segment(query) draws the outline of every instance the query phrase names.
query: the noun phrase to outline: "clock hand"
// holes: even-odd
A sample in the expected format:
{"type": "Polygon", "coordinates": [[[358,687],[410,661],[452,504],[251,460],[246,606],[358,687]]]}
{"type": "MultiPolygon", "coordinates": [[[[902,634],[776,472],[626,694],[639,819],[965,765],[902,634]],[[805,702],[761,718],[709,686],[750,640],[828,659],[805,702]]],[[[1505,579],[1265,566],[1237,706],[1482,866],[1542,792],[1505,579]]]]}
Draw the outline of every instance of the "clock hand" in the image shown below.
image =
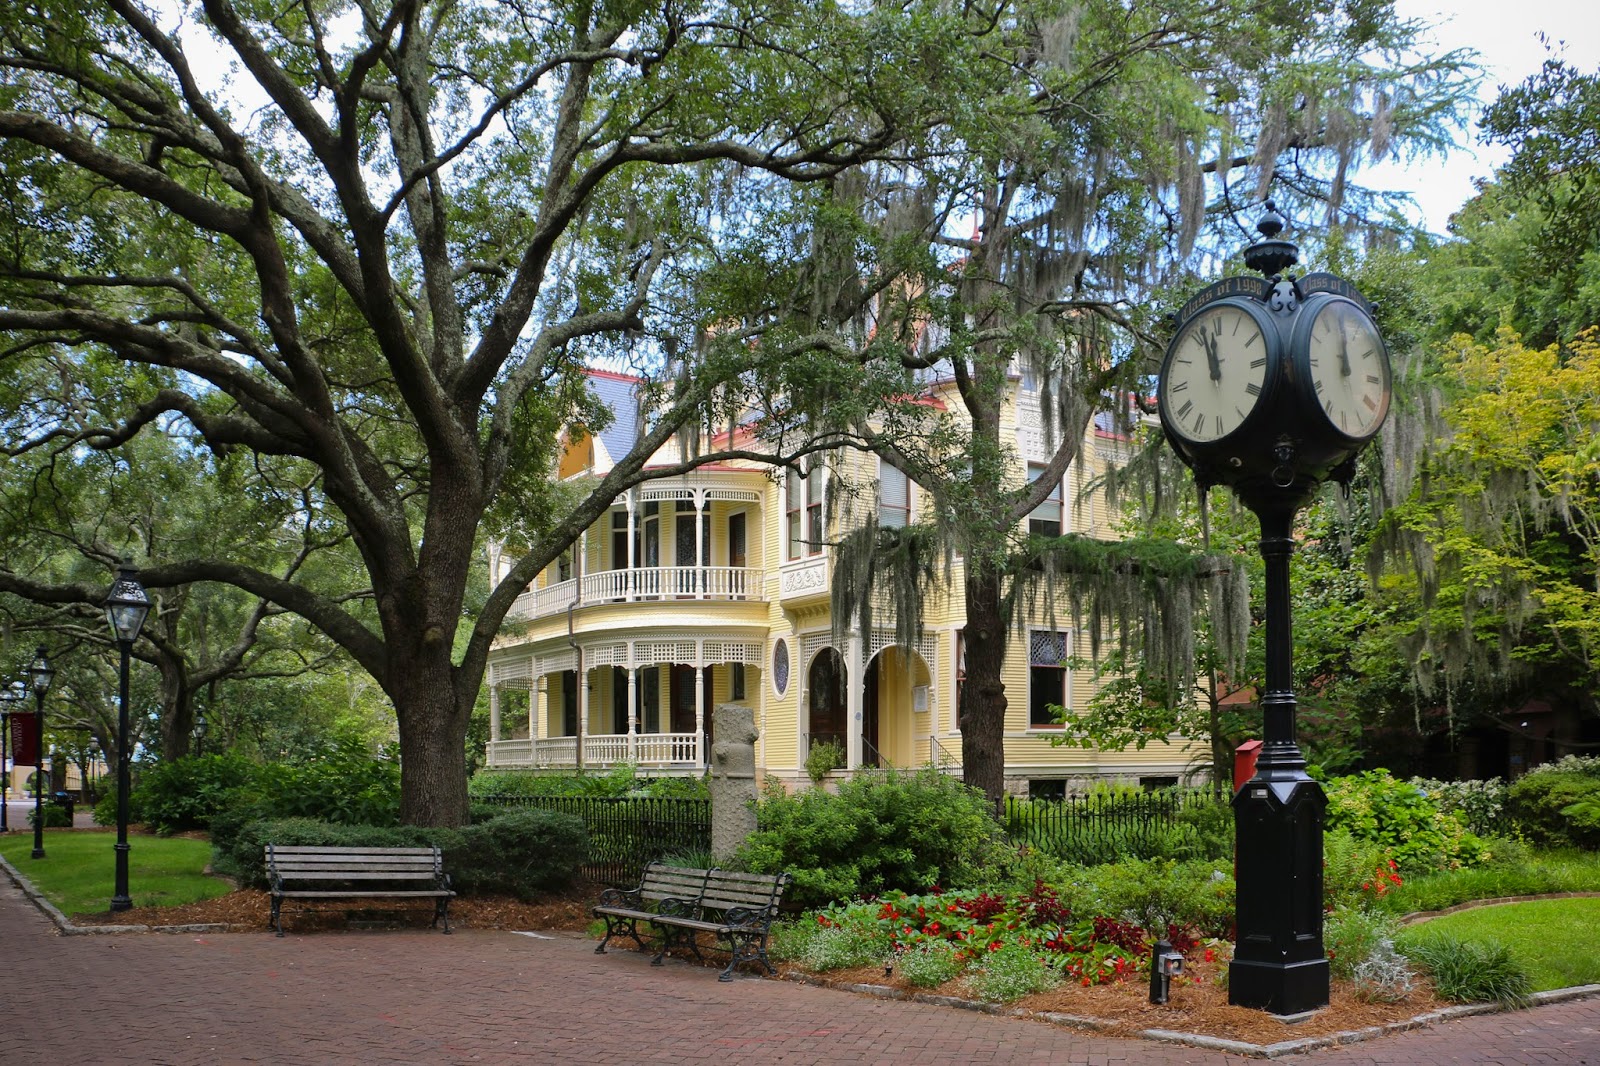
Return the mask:
{"type": "Polygon", "coordinates": [[[1339,332],[1340,344],[1339,355],[1341,375],[1348,378],[1351,374],[1351,365],[1348,352],[1348,339],[1342,321],[1339,326],[1339,332]]]}
{"type": "MultiPolygon", "coordinates": [[[[1214,382],[1221,381],[1220,361],[1218,351],[1218,344],[1216,336],[1202,327],[1201,334],[1207,357],[1210,379],[1214,382]]],[[[1220,329],[1220,322],[1216,328],[1220,329]]]]}

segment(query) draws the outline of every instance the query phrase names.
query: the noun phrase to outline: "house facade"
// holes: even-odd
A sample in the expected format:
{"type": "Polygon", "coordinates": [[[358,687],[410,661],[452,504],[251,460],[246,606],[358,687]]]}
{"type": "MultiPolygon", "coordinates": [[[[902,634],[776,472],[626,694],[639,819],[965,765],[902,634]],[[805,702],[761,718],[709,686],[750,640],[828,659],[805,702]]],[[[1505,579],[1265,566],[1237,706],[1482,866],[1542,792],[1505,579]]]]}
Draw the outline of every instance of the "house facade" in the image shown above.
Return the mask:
{"type": "MultiPolygon", "coordinates": [[[[923,634],[913,647],[898,642],[892,625],[867,632],[835,623],[830,604],[834,559],[828,543],[872,506],[881,526],[915,521],[920,493],[899,471],[867,454],[816,456],[799,471],[747,464],[711,465],[634,487],[520,596],[506,618],[487,667],[492,729],[486,759],[491,768],[602,769],[629,761],[647,774],[701,774],[709,763],[713,707],[730,702],[752,707],[758,729],[757,772],[794,788],[808,784],[806,757],[819,744],[838,744],[844,775],[864,768],[932,766],[959,775],[963,747],[956,717],[962,674],[962,560],[925,611],[923,634]],[[876,488],[845,507],[827,507],[829,479],[876,488]]],[[[1063,665],[1071,653],[1087,654],[1088,639],[1060,618],[1041,615],[1013,635],[1004,670],[1008,701],[1005,743],[1007,789],[1020,794],[1056,795],[1100,778],[1159,785],[1175,783],[1204,755],[1204,739],[1166,738],[1137,751],[1113,752],[1056,744],[1063,730],[1046,709],[1056,703],[1082,711],[1092,693],[1093,675],[1063,665]]],[[[1035,532],[1109,534],[1104,506],[1082,491],[1126,443],[1103,422],[1089,426],[1080,456],[1055,494],[1027,519],[1035,532]]],[[[606,430],[568,441],[560,476],[577,479],[600,477],[631,447],[638,418],[632,378],[595,372],[591,385],[617,416],[606,430]]],[[[1041,468],[1048,453],[1037,400],[1019,377],[1009,416],[1021,461],[1041,468]]],[[[487,564],[495,581],[511,564],[492,546],[487,564]]]]}

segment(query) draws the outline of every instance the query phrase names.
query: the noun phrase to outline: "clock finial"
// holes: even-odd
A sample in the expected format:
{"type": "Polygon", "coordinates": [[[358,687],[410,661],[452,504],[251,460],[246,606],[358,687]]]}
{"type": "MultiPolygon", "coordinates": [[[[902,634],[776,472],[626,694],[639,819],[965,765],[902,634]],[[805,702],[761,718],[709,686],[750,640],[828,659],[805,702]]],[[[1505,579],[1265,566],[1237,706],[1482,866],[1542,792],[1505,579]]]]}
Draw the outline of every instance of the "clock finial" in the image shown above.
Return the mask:
{"type": "Polygon", "coordinates": [[[1285,220],[1278,213],[1274,201],[1268,199],[1264,204],[1266,212],[1257,223],[1257,229],[1263,237],[1244,251],[1244,258],[1247,266],[1272,278],[1279,276],[1288,268],[1298,263],[1298,247],[1291,242],[1276,239],[1286,226],[1285,220]]]}

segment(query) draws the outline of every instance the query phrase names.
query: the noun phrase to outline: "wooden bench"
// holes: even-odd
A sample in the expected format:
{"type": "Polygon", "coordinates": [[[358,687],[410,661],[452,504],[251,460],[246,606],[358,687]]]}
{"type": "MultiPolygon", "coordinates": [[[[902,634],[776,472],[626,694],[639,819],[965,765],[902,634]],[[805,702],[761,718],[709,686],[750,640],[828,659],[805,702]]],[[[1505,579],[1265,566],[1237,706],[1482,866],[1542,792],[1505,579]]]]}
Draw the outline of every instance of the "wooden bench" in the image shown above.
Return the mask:
{"type": "Polygon", "coordinates": [[[741,962],[758,962],[771,974],[777,973],[767,956],[766,944],[784,889],[791,879],[788,874],[766,875],[723,870],[676,867],[653,861],[645,869],[639,885],[632,889],[606,888],[592,913],[606,921],[606,934],[595,953],[604,953],[611,938],[627,935],[643,949],[647,947],[640,929],[641,923],[658,928],[661,943],[651,965],[660,965],[668,952],[679,943],[686,943],[697,958],[702,960],[696,934],[707,933],[726,942],[731,958],[718,980],[731,981],[734,967],[741,962]]]}
{"type": "Polygon", "coordinates": [[[433,899],[435,912],[433,926],[443,921],[444,933],[449,934],[448,902],[456,894],[449,887],[449,877],[443,872],[441,851],[437,846],[414,848],[374,848],[265,845],[265,853],[271,900],[271,919],[278,937],[284,936],[280,913],[283,899],[327,900],[340,899],[433,899]]]}

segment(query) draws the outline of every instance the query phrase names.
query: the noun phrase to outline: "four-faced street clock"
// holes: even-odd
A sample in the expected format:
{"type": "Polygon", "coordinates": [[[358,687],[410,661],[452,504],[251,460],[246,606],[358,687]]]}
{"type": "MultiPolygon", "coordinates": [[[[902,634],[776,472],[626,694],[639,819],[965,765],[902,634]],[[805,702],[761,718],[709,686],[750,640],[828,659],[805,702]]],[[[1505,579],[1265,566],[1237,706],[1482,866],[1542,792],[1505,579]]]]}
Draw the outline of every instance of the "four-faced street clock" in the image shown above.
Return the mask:
{"type": "Polygon", "coordinates": [[[1294,499],[1302,504],[1325,479],[1349,480],[1353,455],[1378,432],[1387,415],[1392,387],[1389,358],[1368,303],[1351,284],[1330,274],[1314,273],[1295,279],[1284,274],[1296,257],[1293,245],[1272,239],[1283,225],[1273,212],[1259,226],[1267,239],[1254,246],[1254,264],[1272,275],[1265,279],[1235,277],[1216,283],[1190,300],[1178,315],[1178,327],[1162,364],[1157,389],[1159,417],[1170,443],[1203,485],[1226,484],[1247,498],[1294,499]]]}

